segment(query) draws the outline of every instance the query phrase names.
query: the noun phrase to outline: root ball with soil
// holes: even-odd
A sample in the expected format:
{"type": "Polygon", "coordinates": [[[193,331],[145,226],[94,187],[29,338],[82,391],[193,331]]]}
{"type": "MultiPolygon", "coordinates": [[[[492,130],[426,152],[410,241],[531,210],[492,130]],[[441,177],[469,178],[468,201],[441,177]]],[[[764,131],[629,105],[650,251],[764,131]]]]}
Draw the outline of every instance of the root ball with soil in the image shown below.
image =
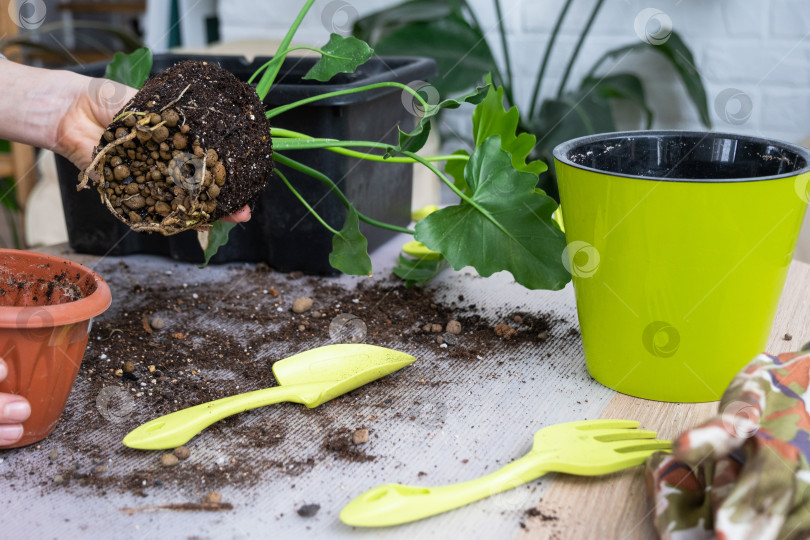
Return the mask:
{"type": "Polygon", "coordinates": [[[107,128],[93,154],[94,159],[89,168],[81,173],[79,189],[84,189],[92,181],[100,193],[102,201],[115,216],[134,230],[156,232],[169,235],[204,225],[235,212],[255,199],[264,187],[273,170],[270,128],[263,104],[253,88],[240,81],[228,71],[206,62],[183,61],[149,79],[107,128]]]}

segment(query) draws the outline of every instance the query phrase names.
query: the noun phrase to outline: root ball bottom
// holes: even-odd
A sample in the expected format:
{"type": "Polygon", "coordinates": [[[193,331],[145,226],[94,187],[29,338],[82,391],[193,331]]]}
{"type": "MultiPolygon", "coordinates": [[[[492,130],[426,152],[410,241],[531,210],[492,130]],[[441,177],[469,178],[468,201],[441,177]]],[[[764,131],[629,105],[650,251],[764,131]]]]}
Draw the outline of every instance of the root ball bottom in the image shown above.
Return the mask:
{"type": "Polygon", "coordinates": [[[116,217],[134,230],[155,232],[170,235],[211,223],[253,202],[263,189],[273,170],[272,145],[264,107],[255,90],[225,70],[207,62],[184,61],[150,78],[107,128],[93,154],[93,164],[81,174],[79,189],[86,188],[91,180],[99,191],[102,201],[116,217]]]}

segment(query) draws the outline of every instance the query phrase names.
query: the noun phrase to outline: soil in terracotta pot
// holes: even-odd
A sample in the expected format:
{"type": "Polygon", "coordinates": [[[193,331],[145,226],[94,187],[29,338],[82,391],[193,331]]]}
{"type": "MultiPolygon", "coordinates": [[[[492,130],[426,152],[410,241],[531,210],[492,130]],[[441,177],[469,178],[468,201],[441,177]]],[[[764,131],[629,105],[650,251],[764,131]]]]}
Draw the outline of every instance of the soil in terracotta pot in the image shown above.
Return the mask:
{"type": "Polygon", "coordinates": [[[115,216],[136,231],[158,232],[168,235],[205,225],[234,212],[255,200],[263,188],[273,169],[272,146],[264,107],[255,90],[227,71],[207,62],[183,61],[149,79],[138,93],[122,110],[108,127],[94,153],[94,163],[82,174],[79,189],[87,187],[92,178],[103,202],[115,216]]]}
{"type": "MultiPolygon", "coordinates": [[[[21,275],[10,272],[0,268],[0,307],[21,307],[55,305],[71,302],[84,298],[83,289],[87,290],[88,284],[81,284],[75,282],[80,276],[68,276],[67,270],[55,274],[49,279],[27,275],[21,275]]],[[[94,288],[87,292],[92,293],[94,288]]]]}

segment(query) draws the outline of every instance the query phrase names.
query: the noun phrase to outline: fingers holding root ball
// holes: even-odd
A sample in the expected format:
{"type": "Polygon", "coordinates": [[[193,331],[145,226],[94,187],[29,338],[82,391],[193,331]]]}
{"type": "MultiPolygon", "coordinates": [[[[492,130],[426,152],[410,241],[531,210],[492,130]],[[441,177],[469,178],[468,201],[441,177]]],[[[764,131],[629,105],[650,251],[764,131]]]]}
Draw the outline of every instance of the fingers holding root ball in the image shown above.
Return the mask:
{"type": "Polygon", "coordinates": [[[251,211],[249,206],[246,205],[240,209],[236,212],[232,214],[221,219],[221,221],[238,223],[245,222],[249,221],[251,217],[251,211]]]}
{"type": "Polygon", "coordinates": [[[186,61],[178,64],[149,80],[128,105],[109,125],[96,149],[91,167],[83,173],[80,189],[92,181],[100,194],[102,201],[115,216],[135,230],[159,232],[168,235],[210,224],[219,219],[234,222],[244,222],[251,218],[247,204],[256,198],[263,188],[273,169],[272,148],[264,107],[253,89],[228,72],[205,62],[186,61]]]}

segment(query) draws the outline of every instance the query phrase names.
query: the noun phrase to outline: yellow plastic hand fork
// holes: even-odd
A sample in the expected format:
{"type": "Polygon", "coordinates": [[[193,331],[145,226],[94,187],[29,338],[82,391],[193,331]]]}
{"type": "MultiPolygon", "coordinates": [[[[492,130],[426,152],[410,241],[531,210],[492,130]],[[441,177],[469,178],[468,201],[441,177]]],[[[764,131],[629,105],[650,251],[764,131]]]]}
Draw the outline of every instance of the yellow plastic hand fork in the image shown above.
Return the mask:
{"type": "Polygon", "coordinates": [[[272,369],[279,386],[228,397],[188,408],[151,420],[132,431],[122,440],[125,446],[140,449],[171,449],[183,444],[210,425],[226,417],[251,409],[285,401],[300,403],[312,408],[404,367],[415,361],[415,357],[395,350],[364,344],[335,344],[306,351],[276,362],[272,369]]]}
{"type": "Polygon", "coordinates": [[[627,420],[592,420],[559,424],[543,428],[535,434],[533,448],[527,455],[484,477],[461,483],[437,487],[424,487],[389,484],[373,488],[351,501],[341,512],[340,519],[347,525],[365,527],[391,526],[415,521],[466,505],[533,480],[549,472],[555,472],[591,476],[606,474],[642,464],[647,457],[654,452],[671,449],[671,441],[655,440],[656,432],[637,430],[638,422],[627,420]]]}

